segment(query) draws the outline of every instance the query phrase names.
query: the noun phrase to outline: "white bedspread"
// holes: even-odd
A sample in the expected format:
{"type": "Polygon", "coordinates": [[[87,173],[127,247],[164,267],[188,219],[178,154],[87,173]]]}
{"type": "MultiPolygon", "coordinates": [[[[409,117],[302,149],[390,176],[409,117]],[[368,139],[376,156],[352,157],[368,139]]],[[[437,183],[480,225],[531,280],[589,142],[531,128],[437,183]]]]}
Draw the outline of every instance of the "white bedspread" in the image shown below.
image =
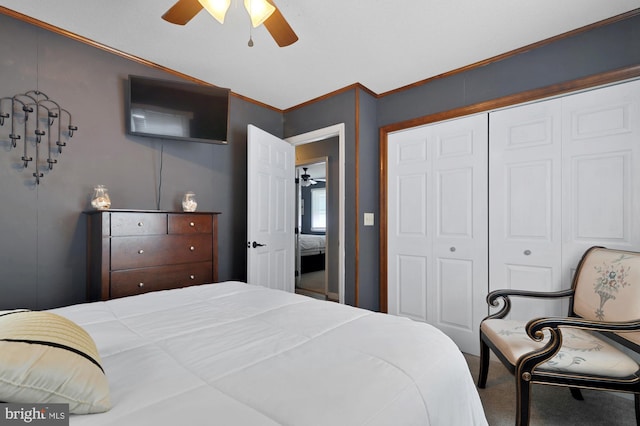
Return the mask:
{"type": "Polygon", "coordinates": [[[237,282],[225,282],[61,308],[54,311],[82,325],[96,341],[110,385],[113,408],[105,413],[89,415],[71,415],[71,426],[129,425],[178,426],[213,425],[291,425],[296,426],[335,425],[487,425],[479,397],[462,354],[451,340],[432,326],[405,319],[237,282]]]}
{"type": "Polygon", "coordinates": [[[326,237],[325,235],[305,234],[299,234],[299,249],[302,256],[308,255],[312,255],[325,253],[326,237]]]}

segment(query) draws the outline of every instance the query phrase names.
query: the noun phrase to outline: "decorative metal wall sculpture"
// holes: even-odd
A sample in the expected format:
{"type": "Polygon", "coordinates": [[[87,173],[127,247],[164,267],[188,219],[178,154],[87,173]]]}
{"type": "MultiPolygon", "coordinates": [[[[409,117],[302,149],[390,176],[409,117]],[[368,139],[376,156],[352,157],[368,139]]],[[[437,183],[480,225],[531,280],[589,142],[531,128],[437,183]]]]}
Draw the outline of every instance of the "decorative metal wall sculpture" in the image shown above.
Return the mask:
{"type": "Polygon", "coordinates": [[[4,126],[6,120],[10,118],[11,130],[9,135],[11,148],[17,148],[18,141],[22,140],[23,150],[22,160],[24,168],[28,168],[29,163],[33,162],[34,171],[33,176],[38,185],[44,174],[41,169],[52,169],[57,160],[53,156],[57,148],[58,155],[62,153],[62,149],[66,144],[62,137],[71,138],[78,127],[73,125],[71,114],[44,93],[37,90],[33,90],[10,97],[0,98],[0,126],[4,126]],[[47,140],[46,161],[40,159],[41,153],[40,147],[45,136],[47,140]],[[68,117],[64,133],[62,125],[63,116],[68,117]],[[56,135],[55,146],[52,137],[52,129],[56,135]],[[30,155],[31,148],[33,149],[35,158],[30,155]]]}

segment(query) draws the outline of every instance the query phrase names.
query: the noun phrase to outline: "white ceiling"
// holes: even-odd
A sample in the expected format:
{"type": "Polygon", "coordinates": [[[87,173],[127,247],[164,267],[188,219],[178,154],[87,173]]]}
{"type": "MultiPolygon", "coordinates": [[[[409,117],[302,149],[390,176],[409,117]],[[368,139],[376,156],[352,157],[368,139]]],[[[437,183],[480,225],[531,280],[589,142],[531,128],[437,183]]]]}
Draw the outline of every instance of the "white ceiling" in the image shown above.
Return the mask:
{"type": "Polygon", "coordinates": [[[176,0],[0,0],[0,5],[116,49],[213,84],[229,88],[234,92],[280,109],[286,109],[357,82],[379,94],[438,75],[640,7],[640,0],[285,0],[274,0],[300,39],[289,47],[279,48],[263,26],[253,30],[254,47],[248,48],[249,20],[240,0],[233,1],[223,26],[202,10],[187,26],[172,25],[160,17],[176,0]]]}

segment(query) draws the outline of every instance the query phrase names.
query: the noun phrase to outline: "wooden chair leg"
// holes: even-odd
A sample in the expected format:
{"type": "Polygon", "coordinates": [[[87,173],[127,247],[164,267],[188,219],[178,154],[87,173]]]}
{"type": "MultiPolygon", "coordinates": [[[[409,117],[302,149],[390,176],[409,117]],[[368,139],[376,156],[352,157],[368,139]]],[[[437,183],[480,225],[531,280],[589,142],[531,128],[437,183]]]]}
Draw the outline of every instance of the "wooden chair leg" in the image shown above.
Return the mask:
{"type": "Polygon", "coordinates": [[[490,359],[490,350],[487,344],[480,338],[480,356],[479,371],[477,387],[484,389],[486,386],[486,382],[488,374],[489,363],[490,359]]]}
{"type": "Polygon", "coordinates": [[[569,387],[571,394],[572,395],[574,399],[582,401],[584,399],[582,395],[581,391],[579,388],[569,387]]]}
{"type": "Polygon", "coordinates": [[[519,377],[515,377],[516,381],[516,426],[528,426],[529,424],[530,383],[526,381],[519,377]]]}

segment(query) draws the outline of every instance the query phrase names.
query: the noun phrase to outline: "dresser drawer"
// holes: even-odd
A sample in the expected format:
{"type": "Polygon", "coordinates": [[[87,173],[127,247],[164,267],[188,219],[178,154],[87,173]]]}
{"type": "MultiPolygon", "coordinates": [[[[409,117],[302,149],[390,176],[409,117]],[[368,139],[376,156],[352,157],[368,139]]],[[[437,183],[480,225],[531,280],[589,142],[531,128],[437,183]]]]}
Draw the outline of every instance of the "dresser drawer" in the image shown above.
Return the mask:
{"type": "Polygon", "coordinates": [[[143,212],[137,213],[116,213],[111,213],[111,236],[127,236],[166,234],[167,232],[167,214],[147,213],[143,212]]]}
{"type": "Polygon", "coordinates": [[[212,217],[209,215],[175,214],[168,214],[168,230],[169,234],[205,233],[211,234],[213,231],[212,217]]]}
{"type": "Polygon", "coordinates": [[[138,268],[152,266],[198,262],[211,261],[213,256],[212,238],[211,234],[199,234],[187,235],[170,235],[135,237],[121,237],[111,238],[111,270],[116,270],[138,268]]]}
{"type": "Polygon", "coordinates": [[[111,282],[110,297],[115,298],[139,294],[153,291],[170,289],[214,282],[212,277],[213,266],[212,262],[203,262],[201,263],[174,265],[170,265],[148,268],[111,272],[111,282]]]}

